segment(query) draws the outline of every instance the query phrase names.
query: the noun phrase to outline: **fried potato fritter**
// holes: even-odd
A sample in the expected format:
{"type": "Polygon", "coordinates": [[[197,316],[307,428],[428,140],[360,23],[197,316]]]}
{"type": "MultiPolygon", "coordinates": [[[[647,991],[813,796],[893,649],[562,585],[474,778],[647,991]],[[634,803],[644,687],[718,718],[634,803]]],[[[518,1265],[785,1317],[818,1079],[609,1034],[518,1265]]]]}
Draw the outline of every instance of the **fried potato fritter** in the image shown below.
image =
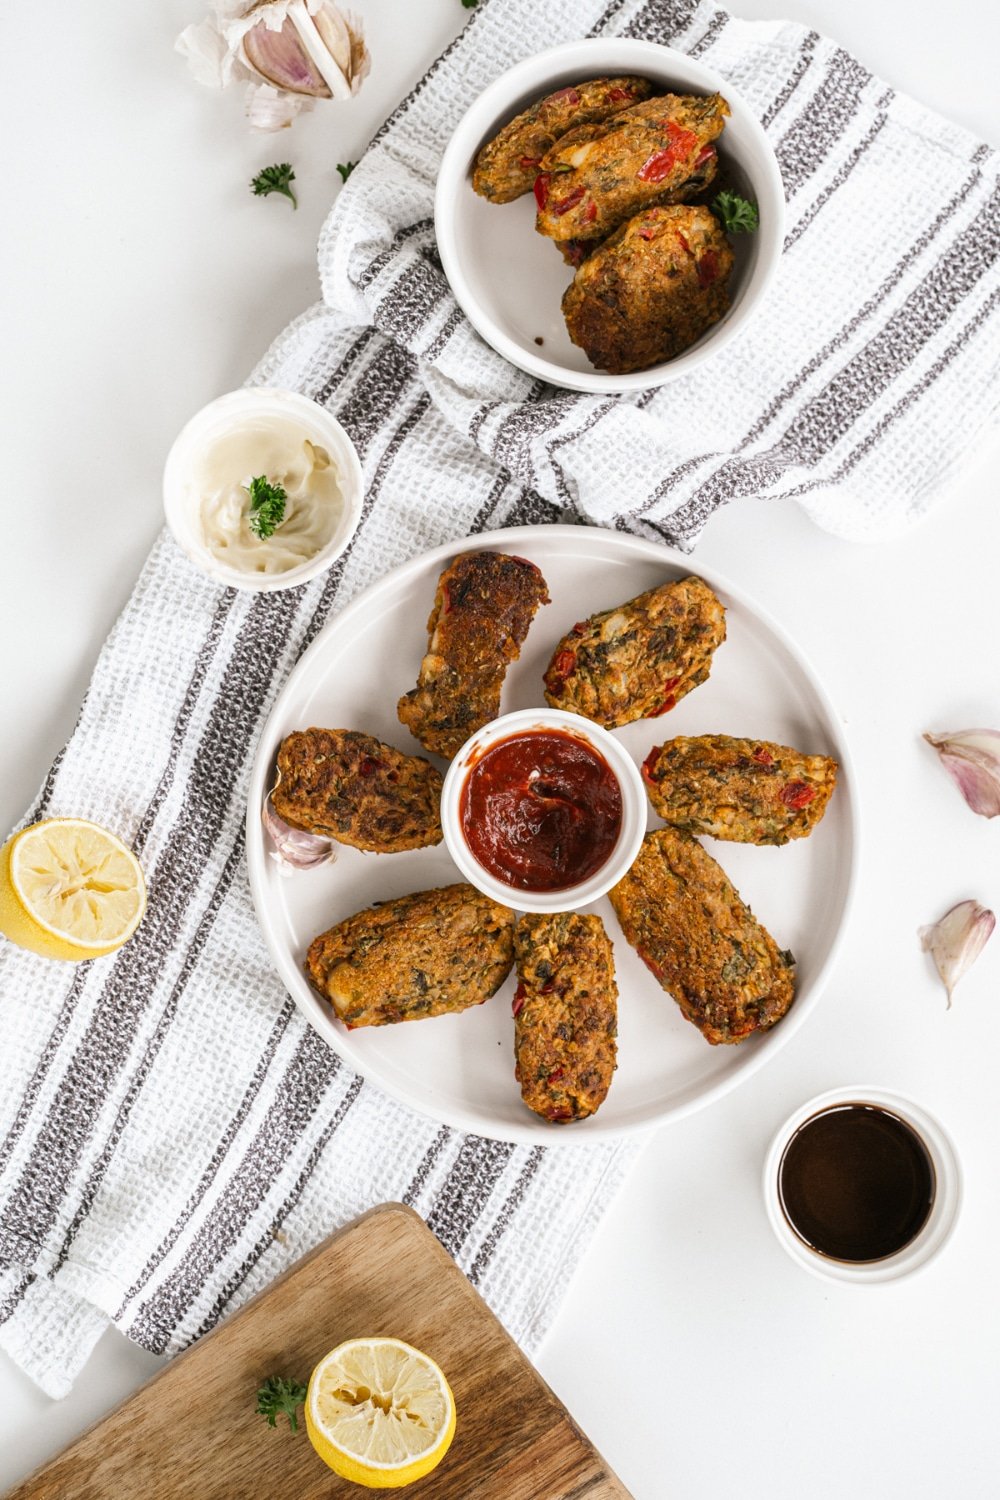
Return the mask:
{"type": "Polygon", "coordinates": [[[516,1075],[526,1107],[550,1122],[565,1122],[584,1118],[596,1112],[606,1096],[616,1064],[617,994],[611,943],[599,916],[568,913],[524,915],[515,930],[515,951],[519,984],[514,998],[516,1075]]]}
{"type": "Polygon", "coordinates": [[[808,835],[823,816],[836,784],[837,763],[824,755],[806,755],[794,749],[771,742],[718,735],[677,737],[652,750],[641,768],[653,808],[670,825],[696,835],[707,834],[717,839],[762,845],[780,845],[808,835]]]}
{"type": "Polygon", "coordinates": [[[465,1010],[490,998],[505,980],[513,964],[514,913],[462,882],[409,895],[363,910],[320,935],[310,944],[305,967],[310,980],[332,1005],[338,1018],[349,1028],[390,1024],[465,1010]]]}
{"type": "Polygon", "coordinates": [[[532,190],[543,154],[572,127],[603,121],[652,94],[652,85],[642,78],[623,77],[594,79],[550,94],[511,120],[478,153],[473,171],[472,184],[477,193],[495,203],[509,202],[532,190]]]}
{"type": "Polygon", "coordinates": [[[417,686],[398,700],[398,717],[428,750],[450,758],[475,731],[498,715],[503,681],[509,664],[517,659],[536,610],[550,599],[541,570],[525,559],[490,551],[462,554],[442,573],[428,623],[429,645],[421,664],[417,686]]]}
{"type": "MultiPolygon", "coordinates": [[[[718,167],[718,156],[713,152],[698,168],[693,176],[678,188],[666,194],[656,202],[664,205],[685,204],[704,197],[715,179],[718,167]]],[[[567,264],[578,267],[586,257],[607,241],[598,239],[572,239],[553,242],[567,264]]]]}
{"type": "Polygon", "coordinates": [[[664,989],[711,1044],[738,1043],[757,1030],[770,1028],[785,1015],[794,997],[792,955],[782,952],[743,902],[722,869],[692,836],[670,827],[647,833],[636,862],[609,895],[625,936],[664,989]]]}
{"type": "Polygon", "coordinates": [[[546,701],[553,707],[573,711],[610,729],[667,712],[685,695],[708,677],[714,651],[725,638],[725,611],[719,599],[702,579],[694,576],[660,586],[577,624],[559,643],[544,676],[546,701]]]}
{"type": "Polygon", "coordinates": [[[673,358],[691,346],[726,313],[730,303],[728,281],[734,262],[732,249],[715,215],[705,207],[677,205],[653,208],[629,220],[582,261],[561,303],[569,335],[596,367],[616,374],[645,369],[673,358]]]}
{"type": "Polygon", "coordinates": [[[600,125],[583,126],[566,134],[544,155],[535,185],[537,231],[555,240],[602,240],[633,215],[663,201],[697,174],[715,152],[713,143],[721,133],[730,108],[720,94],[702,97],[665,94],[629,107],[600,125]]]}
{"type": "Polygon", "coordinates": [[[279,778],[271,797],[276,814],[292,827],[331,838],[340,843],[370,852],[391,853],[437,844],[443,838],[439,811],[442,777],[424,757],[408,756],[371,735],[351,730],[311,728],[288,735],[280,745],[277,758],[279,778]]]}

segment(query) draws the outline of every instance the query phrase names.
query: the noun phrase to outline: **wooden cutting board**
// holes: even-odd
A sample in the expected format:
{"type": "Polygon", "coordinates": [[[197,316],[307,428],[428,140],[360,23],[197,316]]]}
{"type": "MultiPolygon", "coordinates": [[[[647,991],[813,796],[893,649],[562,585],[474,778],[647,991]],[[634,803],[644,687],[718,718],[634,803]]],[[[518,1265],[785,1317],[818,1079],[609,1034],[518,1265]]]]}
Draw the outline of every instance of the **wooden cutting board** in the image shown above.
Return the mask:
{"type": "Polygon", "coordinates": [[[256,1390],[270,1374],[306,1379],[320,1356],[346,1338],[370,1335],[396,1336],[422,1349],[441,1365],[454,1391],[458,1420],[454,1442],[438,1469],[406,1491],[417,1500],[631,1500],[625,1489],[417,1214],[403,1205],[390,1204],[374,1209],[318,1247],[227,1322],[202,1339],[57,1457],[9,1493],[8,1500],[312,1500],[357,1500],[368,1492],[339,1479],[314,1455],[301,1420],[296,1434],[282,1417],[274,1430],[255,1412],[256,1390]]]}

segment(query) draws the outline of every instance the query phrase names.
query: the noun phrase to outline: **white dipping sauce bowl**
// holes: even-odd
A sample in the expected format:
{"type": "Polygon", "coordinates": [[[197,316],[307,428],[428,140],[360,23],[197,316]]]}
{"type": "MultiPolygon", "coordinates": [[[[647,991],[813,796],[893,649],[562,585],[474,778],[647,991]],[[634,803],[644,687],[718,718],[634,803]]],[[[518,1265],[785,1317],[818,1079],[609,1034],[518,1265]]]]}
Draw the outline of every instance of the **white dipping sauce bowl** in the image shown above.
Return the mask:
{"type": "Polygon", "coordinates": [[[895,1093],[865,1085],[833,1089],[805,1103],[784,1122],[772,1141],[764,1164],[763,1187],[767,1216],[782,1246],[797,1264],[819,1277],[859,1285],[876,1285],[900,1279],[925,1266],[941,1250],[953,1231],[961,1203],[962,1189],[961,1171],[956,1150],[941,1124],[921,1106],[895,1093]],[[779,1172],[784,1152],[793,1136],[809,1119],[837,1105],[866,1104],[882,1108],[909,1125],[923,1143],[934,1172],[934,1199],[927,1219],[915,1237],[895,1253],[873,1261],[851,1262],[834,1259],[813,1249],[795,1232],[784,1212],[779,1194],[779,1172]]]}
{"type": "Polygon", "coordinates": [[[549,709],[515,711],[492,721],[468,740],[454,758],[444,780],[441,801],[441,818],[446,848],[465,879],[494,901],[516,910],[540,913],[567,911],[585,906],[606,893],[628,870],[636,858],[646,830],[647,808],[645,791],[636,764],[620,742],[605,729],[573,713],[549,709]],[[486,751],[502,741],[535,730],[554,730],[573,735],[601,755],[614,775],[621,791],[622,823],[616,843],[604,864],[587,880],[558,891],[526,891],[500,881],[482,866],[470,849],[462,830],[461,799],[467,776],[486,751]]]}
{"type": "Polygon", "coordinates": [[[363,499],[363,480],[358,452],[341,424],[319,404],[296,392],[266,387],[248,387],[219,397],[200,410],[181,430],[167,457],[163,480],[164,506],[167,523],[178,545],[194,565],[219,584],[256,592],[272,592],[298,586],[321,574],[344,552],[358,525],[363,499]],[[189,482],[197,456],[218,439],[255,418],[287,418],[305,431],[307,438],[328,451],[338,475],[342,509],[336,528],[326,545],[298,566],[273,574],[249,573],[222,563],[203,541],[200,519],[200,499],[189,482]]]}
{"type": "Polygon", "coordinates": [[[736,90],[721,76],[688,55],[654,43],[633,39],[597,38],[565,44],[525,59],[493,82],[462,117],[442,158],[435,196],[435,227],[442,264],[458,303],[481,336],[501,355],[530,375],[554,385],[585,392],[613,393],[649,389],[688,374],[719,354],[752,320],[776,274],[784,237],[784,193],[777,160],[760,123],[736,90]],[[759,205],[760,230],[730,238],[736,261],[730,281],[731,304],[726,314],[691,347],[671,360],[641,371],[615,375],[595,369],[568,336],[560,301],[573,276],[554,243],[534,231],[535,203],[530,193],[508,204],[493,204],[473,192],[470,174],[479,149],[513,117],[551,92],[592,78],[622,75],[644,76],[665,92],[723,95],[732,109],[717,146],[740,191],[759,205]]]}

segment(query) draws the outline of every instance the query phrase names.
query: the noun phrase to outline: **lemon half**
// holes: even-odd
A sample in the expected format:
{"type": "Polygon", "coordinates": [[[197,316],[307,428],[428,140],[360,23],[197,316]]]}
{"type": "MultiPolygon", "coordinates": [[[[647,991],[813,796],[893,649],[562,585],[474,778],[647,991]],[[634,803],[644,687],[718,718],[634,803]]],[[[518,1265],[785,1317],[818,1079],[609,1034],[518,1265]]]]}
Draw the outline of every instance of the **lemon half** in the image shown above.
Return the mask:
{"type": "Polygon", "coordinates": [[[56,818],[33,824],[11,838],[0,850],[0,932],[17,944],[47,957],[76,961],[99,957],[117,949],[133,934],[144,914],[147,899],[142,871],[133,853],[114,835],[98,825],[82,819],[56,818]]]}
{"type": "Polygon", "coordinates": [[[441,1370],[426,1354],[399,1340],[387,1337],[349,1340],[325,1356],[312,1372],[305,1404],[306,1427],[312,1445],[324,1462],[344,1479],[369,1488],[403,1487],[427,1475],[442,1459],[450,1446],[456,1427],[455,1399],[441,1370]]]}

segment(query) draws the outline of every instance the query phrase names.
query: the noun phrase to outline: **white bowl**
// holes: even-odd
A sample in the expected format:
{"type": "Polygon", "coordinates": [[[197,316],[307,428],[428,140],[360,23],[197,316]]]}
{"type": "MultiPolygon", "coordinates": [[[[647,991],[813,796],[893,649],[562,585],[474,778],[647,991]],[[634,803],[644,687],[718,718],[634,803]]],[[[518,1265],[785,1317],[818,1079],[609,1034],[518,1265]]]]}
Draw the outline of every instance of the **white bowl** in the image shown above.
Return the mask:
{"type": "Polygon", "coordinates": [[[640,40],[600,38],[564,44],[524,60],[491,84],[461,119],[443,156],[436,187],[435,226],[441,261],[457,300],[475,328],[494,349],[528,374],[555,385],[586,392],[621,392],[648,389],[687,374],[722,351],[749,323],[769,288],[778,265],[784,234],[784,195],[777,161],[761,125],[735,89],[709,67],[673,49],[640,40]],[[643,76],[670,93],[722,93],[732,109],[718,146],[739,187],[759,205],[760,227],[755,234],[735,236],[732,242],[736,261],[731,280],[732,303],[727,313],[690,348],[672,360],[638,372],[616,375],[596,370],[569,337],[561,311],[561,297],[573,274],[551,242],[534,231],[535,205],[531,193],[503,206],[490,203],[472,190],[471,169],[480,147],[521,110],[552,91],[590,78],[625,74],[643,76]]]}
{"type": "Polygon", "coordinates": [[[833,1089],[806,1102],[788,1118],[774,1137],[765,1160],[763,1186],[766,1209],[773,1229],[786,1252],[803,1268],[820,1277],[860,1285],[876,1285],[901,1278],[925,1266],[941,1250],[953,1231],[961,1201],[961,1172],[955,1147],[939,1122],[922,1107],[895,1093],[865,1085],[833,1089]],[[822,1255],[804,1242],[790,1225],[780,1202],[779,1173],[782,1157],[793,1135],[808,1119],[838,1104],[868,1104],[886,1109],[911,1127],[921,1140],[931,1160],[935,1178],[933,1202],[927,1220],[914,1239],[896,1253],[871,1262],[846,1262],[822,1255]]]}
{"type": "Polygon", "coordinates": [[[363,496],[363,481],[359,457],[351,440],[339,422],[319,404],[296,392],[267,387],[249,387],[224,395],[212,401],[188,421],[175,440],[166,460],[163,483],[165,518],[176,541],[192,563],[219,584],[257,592],[272,592],[303,584],[327,569],[345,550],[359,523],[363,496]],[[222,563],[204,543],[199,522],[199,499],[189,482],[194,463],[208,445],[255,417],[285,417],[305,431],[309,439],[327,450],[337,470],[342,498],[342,513],[330,541],[313,556],[297,566],[276,574],[248,573],[222,563]]]}
{"type": "Polygon", "coordinates": [[[441,796],[441,817],[445,846],[464,877],[493,900],[516,910],[531,912],[560,912],[582,907],[604,895],[627,872],[639,852],[647,824],[647,801],[639,770],[624,746],[608,731],[574,713],[550,709],[532,709],[509,713],[489,723],[465,743],[453,760],[446,775],[441,796]],[[531,891],[515,888],[495,878],[476,858],[463,835],[460,812],[461,795],[469,770],[489,748],[517,734],[548,729],[571,734],[594,749],[607,762],[619,785],[622,805],[622,823],[616,843],[605,863],[587,880],[557,891],[531,891]]]}

